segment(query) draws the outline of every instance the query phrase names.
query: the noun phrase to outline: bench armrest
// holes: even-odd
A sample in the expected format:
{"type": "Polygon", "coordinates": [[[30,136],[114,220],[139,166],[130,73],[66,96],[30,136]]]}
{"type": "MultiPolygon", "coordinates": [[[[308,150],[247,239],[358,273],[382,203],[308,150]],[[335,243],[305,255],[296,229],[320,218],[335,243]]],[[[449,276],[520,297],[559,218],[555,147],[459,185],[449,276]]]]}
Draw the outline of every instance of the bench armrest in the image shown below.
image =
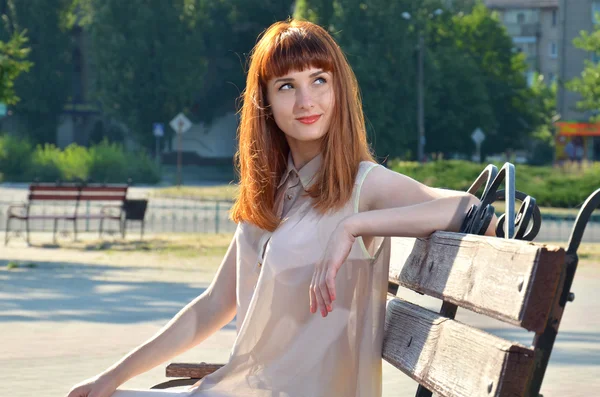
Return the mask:
{"type": "Polygon", "coordinates": [[[210,374],[214,372],[220,368],[224,366],[224,364],[211,364],[202,362],[204,363],[172,363],[167,366],[166,371],[166,377],[175,377],[201,379],[205,376],[210,374]]]}
{"type": "Polygon", "coordinates": [[[23,203],[21,204],[16,204],[10,205],[7,209],[7,216],[25,216],[27,211],[28,205],[29,204],[23,203]]]}

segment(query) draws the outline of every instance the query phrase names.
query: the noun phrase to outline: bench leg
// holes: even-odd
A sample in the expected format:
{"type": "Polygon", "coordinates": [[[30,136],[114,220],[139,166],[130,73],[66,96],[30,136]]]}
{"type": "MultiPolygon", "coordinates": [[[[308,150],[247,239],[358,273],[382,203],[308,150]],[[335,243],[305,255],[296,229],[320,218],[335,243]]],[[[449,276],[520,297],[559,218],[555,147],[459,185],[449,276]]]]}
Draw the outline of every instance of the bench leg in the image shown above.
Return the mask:
{"type": "Polygon", "coordinates": [[[7,219],[5,231],[5,246],[6,246],[9,240],[10,224],[10,222],[12,218],[9,216],[7,219]]]}
{"type": "Polygon", "coordinates": [[[26,241],[28,246],[30,246],[31,245],[30,240],[30,233],[29,218],[27,218],[25,222],[26,222],[26,241]]]}
{"type": "Polygon", "coordinates": [[[419,385],[415,397],[431,397],[432,395],[432,391],[429,390],[425,387],[421,385],[419,385]]]}
{"type": "Polygon", "coordinates": [[[73,221],[73,225],[74,237],[73,241],[77,241],[77,222],[75,218],[73,221]]]}
{"type": "Polygon", "coordinates": [[[99,238],[103,238],[102,237],[103,228],[104,218],[101,218],[100,220],[99,231],[99,238]]]}
{"type": "Polygon", "coordinates": [[[125,220],[121,220],[120,223],[121,234],[123,239],[125,239],[126,231],[127,221],[125,220]]]}
{"type": "Polygon", "coordinates": [[[153,389],[165,389],[173,387],[186,386],[191,386],[198,382],[201,379],[190,378],[187,378],[183,379],[176,379],[167,381],[156,385],[150,388],[153,389]]]}
{"type": "Polygon", "coordinates": [[[57,229],[58,223],[58,218],[55,218],[54,220],[53,237],[53,243],[55,244],[57,243],[56,236],[57,229]]]}
{"type": "Polygon", "coordinates": [[[141,240],[143,239],[144,233],[144,227],[145,223],[144,220],[142,220],[141,225],[141,240]]]}

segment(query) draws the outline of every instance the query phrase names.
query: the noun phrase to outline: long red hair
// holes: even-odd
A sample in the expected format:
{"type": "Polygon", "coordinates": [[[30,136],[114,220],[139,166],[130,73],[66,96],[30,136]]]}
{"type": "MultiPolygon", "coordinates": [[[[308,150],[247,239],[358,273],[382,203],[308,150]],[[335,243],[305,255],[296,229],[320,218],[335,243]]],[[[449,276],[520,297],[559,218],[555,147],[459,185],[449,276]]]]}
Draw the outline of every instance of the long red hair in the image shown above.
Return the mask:
{"type": "Polygon", "coordinates": [[[360,161],[374,161],[368,144],[360,95],[356,78],[339,46],[323,28],[308,21],[289,20],[275,23],[264,32],[250,54],[250,62],[238,131],[239,147],[235,159],[240,178],[239,194],[231,210],[231,218],[236,222],[248,222],[268,231],[274,231],[281,222],[273,209],[277,185],[287,166],[289,147],[283,133],[269,114],[267,99],[267,83],[271,78],[283,76],[291,71],[302,71],[310,67],[319,68],[332,74],[335,99],[329,129],[322,141],[323,164],[316,177],[315,182],[307,192],[314,200],[314,207],[322,213],[342,207],[351,197],[360,161]]]}

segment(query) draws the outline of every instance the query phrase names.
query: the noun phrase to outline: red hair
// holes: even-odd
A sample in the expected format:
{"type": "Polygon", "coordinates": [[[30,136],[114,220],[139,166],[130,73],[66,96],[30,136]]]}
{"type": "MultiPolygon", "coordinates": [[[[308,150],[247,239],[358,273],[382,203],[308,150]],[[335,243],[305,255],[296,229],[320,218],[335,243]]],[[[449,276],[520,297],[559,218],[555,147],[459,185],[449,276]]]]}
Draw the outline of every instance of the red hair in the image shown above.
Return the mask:
{"type": "Polygon", "coordinates": [[[351,197],[360,161],[374,161],[367,140],[361,101],[356,78],[339,46],[323,28],[308,21],[289,20],[275,23],[264,32],[250,54],[250,62],[238,131],[239,147],[235,159],[240,178],[239,194],[231,212],[231,218],[236,222],[249,222],[265,230],[274,231],[280,222],[274,210],[274,203],[277,185],[286,168],[289,149],[284,133],[278,128],[273,118],[269,116],[266,91],[267,83],[271,78],[283,76],[292,71],[301,71],[313,67],[332,73],[335,99],[329,129],[322,141],[323,164],[316,177],[316,181],[307,192],[314,200],[314,207],[322,213],[342,207],[351,197]]]}

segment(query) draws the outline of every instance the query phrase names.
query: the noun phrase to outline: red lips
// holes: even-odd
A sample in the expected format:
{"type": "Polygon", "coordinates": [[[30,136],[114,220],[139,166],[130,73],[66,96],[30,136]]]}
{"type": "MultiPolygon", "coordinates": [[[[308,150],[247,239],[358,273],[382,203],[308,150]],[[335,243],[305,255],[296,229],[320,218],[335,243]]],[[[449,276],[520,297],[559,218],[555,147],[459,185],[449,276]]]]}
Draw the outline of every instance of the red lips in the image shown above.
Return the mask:
{"type": "Polygon", "coordinates": [[[298,118],[295,120],[297,120],[304,124],[312,124],[316,122],[322,116],[320,115],[312,115],[314,116],[310,116],[298,118]]]}

